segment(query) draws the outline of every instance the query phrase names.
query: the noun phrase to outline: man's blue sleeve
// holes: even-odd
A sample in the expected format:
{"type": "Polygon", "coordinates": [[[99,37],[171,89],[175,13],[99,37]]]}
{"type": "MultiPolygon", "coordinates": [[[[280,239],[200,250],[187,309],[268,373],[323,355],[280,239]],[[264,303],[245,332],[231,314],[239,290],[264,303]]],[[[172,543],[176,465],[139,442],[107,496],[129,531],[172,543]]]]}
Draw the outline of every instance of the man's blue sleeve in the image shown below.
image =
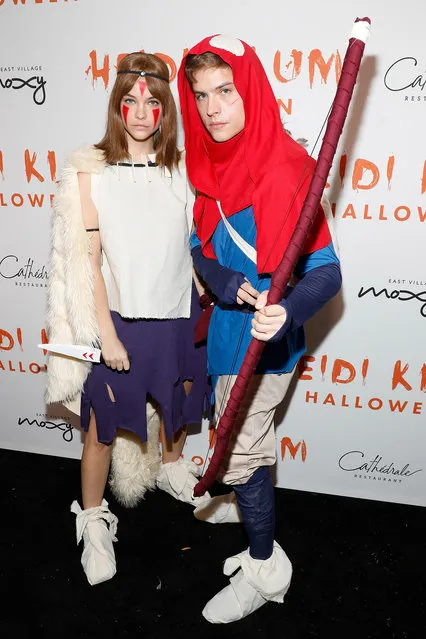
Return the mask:
{"type": "Polygon", "coordinates": [[[201,246],[201,242],[196,234],[196,231],[194,230],[191,235],[190,238],[190,246],[191,252],[195,247],[200,246],[201,246]]]}
{"type": "Polygon", "coordinates": [[[221,303],[232,305],[237,302],[237,293],[242,284],[246,281],[243,273],[223,266],[215,259],[206,258],[202,253],[201,244],[199,241],[192,246],[192,236],[191,238],[191,252],[194,266],[197,272],[206,283],[212,292],[218,299],[221,303]]]}
{"type": "Polygon", "coordinates": [[[340,264],[339,260],[334,250],[333,244],[331,242],[329,245],[310,254],[301,256],[295,270],[295,275],[301,280],[309,271],[326,264],[340,264]]]}
{"type": "Polygon", "coordinates": [[[295,270],[295,274],[300,280],[294,287],[289,289],[288,293],[280,304],[286,309],[287,315],[286,322],[276,334],[268,341],[275,342],[282,338],[287,331],[295,330],[301,326],[321,309],[330,299],[336,295],[341,286],[341,278],[340,263],[331,242],[327,247],[301,257],[295,270]]]}

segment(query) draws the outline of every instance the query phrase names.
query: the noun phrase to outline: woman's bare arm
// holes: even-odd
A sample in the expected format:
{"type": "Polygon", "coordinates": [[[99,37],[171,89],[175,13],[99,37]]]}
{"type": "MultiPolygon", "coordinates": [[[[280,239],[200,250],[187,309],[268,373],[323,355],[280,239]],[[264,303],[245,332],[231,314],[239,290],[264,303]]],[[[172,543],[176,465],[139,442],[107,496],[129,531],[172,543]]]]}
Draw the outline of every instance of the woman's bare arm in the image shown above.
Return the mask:
{"type": "MultiPolygon", "coordinates": [[[[110,312],[105,282],[101,271],[102,257],[102,250],[99,230],[88,230],[90,241],[89,259],[93,271],[95,308],[102,345],[102,354],[107,365],[114,369],[121,370],[128,370],[130,366],[126,350],[117,336],[110,312]]],[[[98,212],[91,197],[91,179],[89,173],[78,173],[81,206],[84,225],[86,229],[99,229],[98,212]]]]}

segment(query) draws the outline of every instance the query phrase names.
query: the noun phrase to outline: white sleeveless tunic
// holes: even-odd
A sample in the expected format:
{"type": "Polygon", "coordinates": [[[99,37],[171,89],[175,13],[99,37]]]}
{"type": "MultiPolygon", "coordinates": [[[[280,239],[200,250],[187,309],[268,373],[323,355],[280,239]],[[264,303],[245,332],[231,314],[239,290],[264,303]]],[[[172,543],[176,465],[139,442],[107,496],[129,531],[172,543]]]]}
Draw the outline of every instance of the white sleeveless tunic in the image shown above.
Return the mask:
{"type": "MultiPolygon", "coordinates": [[[[100,235],[102,247],[102,272],[106,286],[110,310],[116,311],[124,318],[167,319],[189,317],[192,285],[192,262],[189,243],[189,237],[192,225],[192,213],[194,198],[187,181],[183,160],[173,172],[158,167],[135,165],[107,165],[102,174],[91,174],[91,197],[98,211],[100,235]]],[[[149,155],[150,162],[155,161],[155,156],[149,155]]]]}

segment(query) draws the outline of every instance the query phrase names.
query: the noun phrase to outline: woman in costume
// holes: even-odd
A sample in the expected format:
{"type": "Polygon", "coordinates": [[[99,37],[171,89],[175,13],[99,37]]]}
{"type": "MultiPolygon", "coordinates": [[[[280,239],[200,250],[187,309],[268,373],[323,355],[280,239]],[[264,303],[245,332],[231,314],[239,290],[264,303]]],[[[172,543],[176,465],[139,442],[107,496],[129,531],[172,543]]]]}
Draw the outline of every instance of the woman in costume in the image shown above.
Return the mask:
{"type": "MultiPolygon", "coordinates": [[[[50,342],[91,345],[100,343],[104,363],[93,365],[52,354],[49,359],[47,401],[71,404],[81,397],[81,424],[86,433],[82,461],[82,510],[75,500],[70,508],[76,515],[77,541],[84,540],[82,564],[89,582],[93,585],[112,578],[116,571],[113,543],[117,526],[117,517],[111,513],[103,496],[111,462],[111,449],[119,428],[137,434],[142,442],[147,442],[147,396],[160,407],[163,425],[163,464],[156,477],[157,485],[179,499],[197,505],[198,500],[191,499],[197,473],[196,465],[180,458],[185,436],[185,423],[200,422],[207,388],[205,350],[194,347],[194,328],[201,311],[193,277],[189,240],[192,223],[193,196],[187,181],[184,160],[176,144],[177,128],[175,103],[170,90],[168,66],[154,54],[132,53],[121,60],[109,103],[106,132],[98,145],[77,151],[64,169],[54,207],[50,279],[48,299],[48,325],[50,342]]],[[[158,432],[153,429],[151,446],[155,453],[145,455],[145,464],[157,469],[158,432]]]]}

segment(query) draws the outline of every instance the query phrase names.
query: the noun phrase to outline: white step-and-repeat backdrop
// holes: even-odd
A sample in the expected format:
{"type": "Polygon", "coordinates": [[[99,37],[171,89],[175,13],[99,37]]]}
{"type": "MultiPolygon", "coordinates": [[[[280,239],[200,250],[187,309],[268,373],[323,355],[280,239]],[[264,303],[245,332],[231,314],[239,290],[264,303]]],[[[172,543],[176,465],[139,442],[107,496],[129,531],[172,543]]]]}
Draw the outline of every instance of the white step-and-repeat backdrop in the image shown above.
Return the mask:
{"type": "MultiPolygon", "coordinates": [[[[373,24],[354,100],[329,181],[328,195],[333,205],[344,280],[343,292],[309,324],[309,352],[303,357],[289,404],[281,412],[277,434],[277,481],[279,486],[426,506],[426,349],[423,342],[426,323],[426,269],[424,263],[426,204],[426,56],[424,44],[425,4],[420,0],[406,0],[403,11],[398,0],[286,3],[268,0],[218,0],[213,7],[203,2],[164,0],[159,4],[143,0],[0,0],[0,93],[1,115],[0,154],[0,447],[79,458],[82,445],[79,431],[71,427],[69,416],[59,407],[47,412],[44,404],[45,356],[35,345],[43,340],[51,203],[61,166],[71,149],[99,140],[103,132],[107,102],[120,56],[137,49],[160,54],[169,65],[174,79],[183,50],[211,33],[228,33],[244,39],[256,48],[275,90],[283,120],[294,136],[307,138],[311,151],[333,98],[354,17],[369,15],[373,24]]],[[[185,455],[202,465],[208,451],[207,429],[188,438],[185,455]]]]}

